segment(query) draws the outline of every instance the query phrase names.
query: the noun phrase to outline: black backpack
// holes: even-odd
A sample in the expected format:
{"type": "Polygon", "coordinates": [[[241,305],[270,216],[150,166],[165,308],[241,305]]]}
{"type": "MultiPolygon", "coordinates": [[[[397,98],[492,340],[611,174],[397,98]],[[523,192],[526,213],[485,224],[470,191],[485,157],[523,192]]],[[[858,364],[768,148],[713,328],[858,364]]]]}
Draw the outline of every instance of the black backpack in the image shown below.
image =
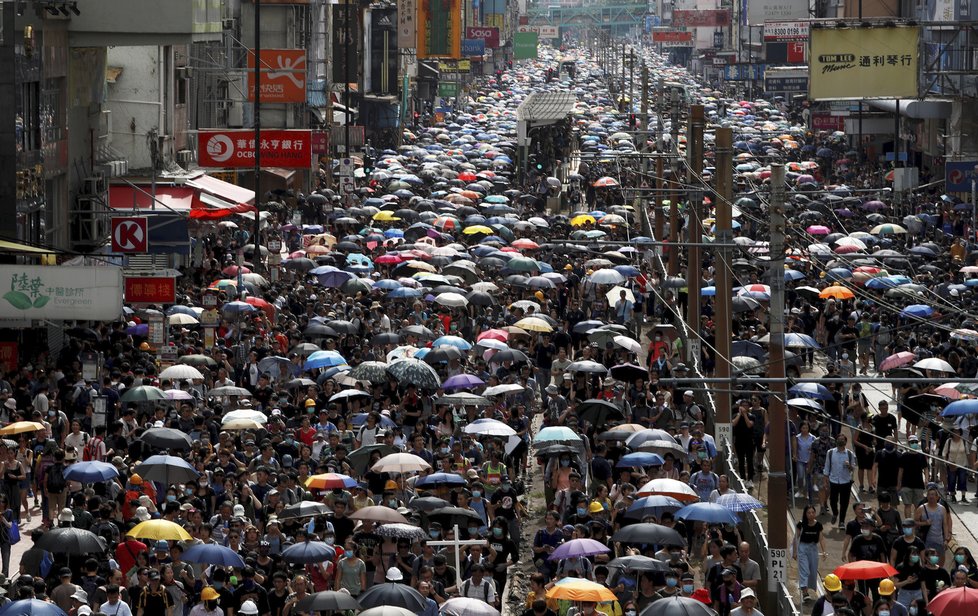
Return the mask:
{"type": "Polygon", "coordinates": [[[56,463],[48,468],[45,485],[49,493],[53,493],[57,494],[63,492],[67,485],[67,481],[63,476],[64,467],[62,463],[56,463]]]}

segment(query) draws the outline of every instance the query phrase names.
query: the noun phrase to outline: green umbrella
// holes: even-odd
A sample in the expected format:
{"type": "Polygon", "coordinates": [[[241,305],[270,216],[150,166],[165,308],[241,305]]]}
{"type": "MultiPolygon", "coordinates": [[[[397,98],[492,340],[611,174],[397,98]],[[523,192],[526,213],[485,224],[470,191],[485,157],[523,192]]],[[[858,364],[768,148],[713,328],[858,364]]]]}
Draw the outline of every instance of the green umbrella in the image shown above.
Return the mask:
{"type": "Polygon", "coordinates": [[[398,451],[395,447],[384,444],[375,444],[361,447],[350,453],[347,458],[351,465],[358,475],[364,474],[368,469],[371,456],[374,451],[379,452],[381,457],[394,453],[398,451]]]}
{"type": "Polygon", "coordinates": [[[166,395],[162,389],[152,386],[141,385],[126,390],[119,399],[124,403],[153,401],[166,399],[166,395]]]}

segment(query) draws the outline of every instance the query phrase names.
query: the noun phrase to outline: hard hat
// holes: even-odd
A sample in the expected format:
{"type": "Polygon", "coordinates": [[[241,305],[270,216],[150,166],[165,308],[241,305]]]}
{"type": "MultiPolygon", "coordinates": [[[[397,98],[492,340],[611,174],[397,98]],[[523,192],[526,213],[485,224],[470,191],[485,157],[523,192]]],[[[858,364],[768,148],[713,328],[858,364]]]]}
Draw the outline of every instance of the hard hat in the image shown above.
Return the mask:
{"type": "Polygon", "coordinates": [[[539,290],[534,293],[534,295],[538,300],[543,301],[544,299],[544,295],[541,290],[540,292],[539,290]]]}
{"type": "Polygon", "coordinates": [[[385,491],[392,490],[390,491],[395,491],[399,488],[396,482],[392,480],[388,480],[385,484],[385,488],[384,486],[385,491]]]}
{"type": "Polygon", "coordinates": [[[246,600],[248,601],[243,602],[238,612],[239,613],[246,616],[255,615],[259,614],[257,606],[255,602],[251,600],[246,600]]]}
{"type": "Polygon", "coordinates": [[[895,590],[895,586],[893,581],[889,579],[884,579],[879,582],[878,591],[880,595],[888,596],[894,594],[895,590]]]}
{"type": "Polygon", "coordinates": [[[316,405],[316,401],[312,399],[307,399],[304,404],[306,408],[310,407],[314,407],[316,405]]]}
{"type": "Polygon", "coordinates": [[[130,483],[133,485],[142,485],[143,481],[140,475],[133,473],[130,478],[130,483]]]}
{"type": "Polygon", "coordinates": [[[839,592],[842,588],[842,584],[840,579],[837,575],[833,574],[827,574],[823,579],[823,584],[825,589],[831,592],[839,592]]]}
{"type": "Polygon", "coordinates": [[[139,346],[139,350],[143,351],[147,351],[151,350],[151,345],[150,347],[149,343],[144,341],[139,346]]]}
{"type": "Polygon", "coordinates": [[[590,513],[599,513],[604,511],[604,507],[600,503],[596,502],[591,502],[588,509],[590,513]]]}
{"type": "Polygon", "coordinates": [[[220,594],[212,587],[209,586],[204,588],[201,592],[201,599],[205,601],[211,601],[216,600],[220,598],[220,594]]]}

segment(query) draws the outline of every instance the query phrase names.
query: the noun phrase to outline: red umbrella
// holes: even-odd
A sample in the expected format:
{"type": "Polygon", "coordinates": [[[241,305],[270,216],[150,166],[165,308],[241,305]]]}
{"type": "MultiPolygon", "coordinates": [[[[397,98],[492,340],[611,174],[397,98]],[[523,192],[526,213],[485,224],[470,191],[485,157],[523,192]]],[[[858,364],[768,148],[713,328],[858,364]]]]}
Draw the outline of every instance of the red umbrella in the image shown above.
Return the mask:
{"type": "Polygon", "coordinates": [[[845,564],[836,568],[834,572],[836,576],[843,580],[873,580],[891,577],[898,573],[896,569],[890,565],[886,563],[875,561],[862,560],[845,564]]]}
{"type": "Polygon", "coordinates": [[[978,589],[966,587],[956,587],[946,589],[938,594],[932,600],[927,606],[927,610],[931,612],[934,616],[943,616],[945,612],[949,615],[952,614],[965,614],[974,610],[978,605],[978,589]]]}
{"type": "Polygon", "coordinates": [[[250,296],[245,299],[245,302],[258,308],[265,312],[269,319],[275,319],[276,307],[260,297],[250,296]]]}
{"type": "Polygon", "coordinates": [[[593,183],[593,187],[609,187],[618,186],[619,182],[613,178],[606,176],[600,178],[593,183]]]}

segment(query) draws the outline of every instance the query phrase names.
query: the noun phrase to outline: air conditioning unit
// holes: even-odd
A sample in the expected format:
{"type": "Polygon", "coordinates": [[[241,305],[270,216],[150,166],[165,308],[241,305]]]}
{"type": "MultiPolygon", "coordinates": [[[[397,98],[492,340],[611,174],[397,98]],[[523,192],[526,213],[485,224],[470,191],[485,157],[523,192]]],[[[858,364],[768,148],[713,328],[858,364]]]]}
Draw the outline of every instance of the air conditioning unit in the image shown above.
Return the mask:
{"type": "Polygon", "coordinates": [[[104,175],[98,175],[84,178],[81,189],[82,194],[95,196],[103,194],[106,190],[104,175]]]}
{"type": "Polygon", "coordinates": [[[236,20],[233,18],[222,19],[222,30],[234,30],[236,26],[236,20]]]}
{"type": "Polygon", "coordinates": [[[177,151],[176,156],[176,160],[177,164],[186,169],[193,161],[193,151],[188,149],[184,149],[177,151]]]}
{"type": "Polygon", "coordinates": [[[192,78],[193,68],[189,66],[183,66],[181,67],[177,67],[175,71],[175,75],[177,79],[188,79],[192,78]]]}

